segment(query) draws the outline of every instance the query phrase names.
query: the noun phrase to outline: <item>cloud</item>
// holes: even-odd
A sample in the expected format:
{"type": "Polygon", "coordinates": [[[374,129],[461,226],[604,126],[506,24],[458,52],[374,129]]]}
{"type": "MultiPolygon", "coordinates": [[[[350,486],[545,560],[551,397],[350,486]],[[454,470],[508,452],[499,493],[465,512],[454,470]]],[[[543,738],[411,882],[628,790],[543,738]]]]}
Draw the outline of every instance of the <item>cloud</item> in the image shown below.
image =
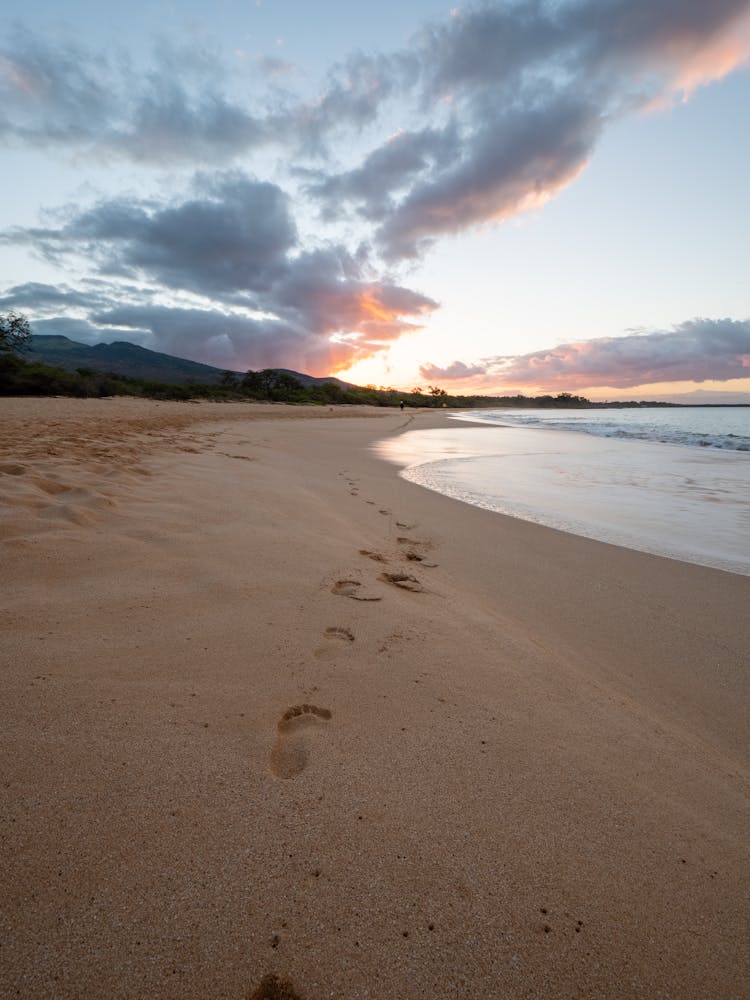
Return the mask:
{"type": "Polygon", "coordinates": [[[64,265],[71,258],[93,264],[106,279],[89,279],[82,288],[31,283],[8,289],[1,302],[31,310],[32,319],[46,319],[57,311],[75,312],[89,340],[89,321],[100,327],[119,326],[132,329],[141,343],[147,338],[148,346],[216,364],[293,366],[314,365],[317,372],[327,364],[341,365],[376,353],[386,344],[420,327],[438,303],[418,292],[370,274],[363,262],[337,243],[301,251],[288,197],[276,186],[234,171],[194,177],[189,197],[164,202],[129,199],[102,200],[91,209],[68,209],[67,218],[58,228],[18,230],[2,235],[2,242],[31,244],[48,259],[64,265]],[[210,305],[184,306],[185,292],[194,300],[198,295],[210,305]]]}
{"type": "Polygon", "coordinates": [[[361,130],[377,121],[383,107],[391,98],[405,99],[417,82],[421,69],[418,53],[404,51],[388,54],[355,54],[331,69],[318,96],[311,100],[296,104],[292,102],[285,108],[283,115],[292,127],[291,131],[305,152],[316,155],[324,152],[330,135],[337,136],[347,129],[361,130]]]}
{"type": "Polygon", "coordinates": [[[440,367],[431,363],[427,363],[419,367],[420,374],[425,380],[434,381],[439,379],[446,380],[459,380],[479,375],[484,375],[488,371],[485,365],[468,365],[460,361],[455,361],[446,367],[440,367]]]}
{"type": "Polygon", "coordinates": [[[74,253],[96,263],[100,273],[133,277],[144,277],[172,288],[183,288],[202,293],[255,292],[268,287],[297,241],[296,227],[290,213],[288,198],[276,184],[261,182],[235,171],[210,175],[198,174],[193,183],[193,198],[165,203],[128,198],[101,201],[85,211],[70,209],[68,221],[59,228],[29,229],[4,235],[4,241],[30,243],[48,259],[59,263],[74,253]]]}
{"type": "MultiPolygon", "coordinates": [[[[376,124],[394,100],[404,115],[410,102],[417,127],[409,127],[411,154],[403,157],[402,183],[408,183],[445,121],[447,107],[458,121],[466,168],[493,140],[483,132],[488,113],[495,130],[508,121],[566,104],[592,107],[595,119],[662,99],[727,73],[748,56],[747,0],[568,0],[562,4],[544,0],[505,3],[482,3],[422,29],[407,48],[389,53],[355,53],[331,68],[314,98],[278,90],[275,80],[291,68],[274,56],[255,58],[249,64],[260,76],[251,80],[236,75],[244,61],[208,47],[156,41],[149,65],[137,65],[125,54],[94,51],[73,40],[52,43],[17,25],[0,49],[0,133],[7,141],[39,147],[69,147],[150,164],[223,164],[274,143],[315,156],[326,153],[330,139],[376,124]]],[[[349,178],[350,195],[359,200],[365,179],[387,155],[382,145],[365,158],[363,178],[349,178]]],[[[390,187],[400,188],[391,174],[390,187]]],[[[418,204],[422,193],[411,192],[418,204]]],[[[434,168],[443,170],[440,156],[434,168]]]]}
{"type": "Polygon", "coordinates": [[[37,282],[28,282],[10,287],[0,296],[0,310],[20,310],[33,308],[37,314],[60,310],[61,308],[76,309],[97,308],[107,299],[98,294],[64,285],[58,286],[37,282]]]}
{"type": "Polygon", "coordinates": [[[115,59],[71,41],[52,45],[27,30],[17,26],[0,52],[0,135],[10,142],[37,147],[67,147],[154,164],[185,163],[219,163],[273,140],[272,114],[255,114],[227,96],[217,56],[195,46],[180,49],[163,43],[155,46],[152,68],[136,67],[120,52],[115,59]]]}
{"type": "Polygon", "coordinates": [[[389,53],[355,53],[332,68],[313,99],[275,89],[278,59],[253,60],[266,73],[251,102],[222,68],[227,59],[208,48],[156,44],[151,66],[136,67],[121,53],[115,58],[72,43],[50,45],[27,30],[16,28],[0,53],[0,134],[8,141],[38,146],[67,146],[152,164],[223,164],[272,144],[308,157],[326,155],[330,143],[382,122],[389,108],[408,121],[407,127],[369,151],[358,165],[314,170],[306,192],[319,200],[327,220],[349,207],[373,225],[375,246],[391,261],[420,255],[438,238],[540,206],[585,168],[605,127],[625,113],[668,100],[730,71],[747,57],[750,44],[748,0],[530,0],[481,4],[423,28],[405,49],[389,53]]]}
{"type": "Polygon", "coordinates": [[[300,367],[304,370],[327,371],[341,363],[341,358],[348,357],[351,351],[332,344],[325,338],[310,336],[309,331],[297,329],[279,320],[253,318],[216,309],[193,309],[152,305],[124,305],[92,315],[92,321],[101,328],[128,328],[139,333],[146,330],[149,338],[140,342],[152,349],[235,370],[259,369],[267,367],[300,367]]]}
{"type": "Polygon", "coordinates": [[[104,329],[100,326],[85,319],[66,316],[60,316],[33,321],[32,331],[35,335],[56,336],[63,336],[80,343],[95,344],[105,340],[109,342],[121,340],[141,344],[148,346],[145,342],[149,340],[150,332],[146,329],[132,328],[128,326],[118,328],[111,326],[104,329]]]}
{"type": "MultiPolygon", "coordinates": [[[[317,180],[308,190],[322,201],[326,214],[348,203],[377,225],[375,243],[390,261],[421,255],[438,238],[538,207],[582,172],[605,128],[622,115],[663,101],[728,72],[746,58],[750,49],[747,0],[721,0],[707,5],[703,0],[575,0],[561,4],[537,0],[528,3],[482,4],[422,30],[409,51],[411,74],[405,94],[415,100],[419,127],[403,134],[395,147],[390,140],[373,149],[358,166],[317,180]],[[441,127],[452,141],[440,143],[441,127]]],[[[392,61],[380,64],[381,73],[391,71],[392,61]]],[[[381,81],[374,94],[389,93],[381,81]]]]}
{"type": "MultiPolygon", "coordinates": [[[[137,65],[121,52],[105,55],[74,42],[51,44],[19,27],[0,50],[0,135],[5,143],[121,158],[152,167],[229,165],[272,145],[286,154],[288,187],[232,169],[195,173],[189,193],[171,198],[109,198],[85,209],[74,207],[56,224],[5,233],[0,242],[31,245],[52,264],[89,268],[86,286],[62,289],[58,306],[48,288],[20,286],[6,293],[46,320],[53,312],[87,321],[141,307],[143,320],[122,327],[179,353],[213,350],[238,358],[271,358],[280,365],[368,356],[422,324],[438,304],[377,269],[421,256],[436,240],[538,207],[577,176],[590,159],[603,132],[621,116],[674,98],[729,71],[749,54],[747,0],[509,0],[467,7],[420,31],[404,49],[385,54],[355,53],[331,69],[313,98],[277,89],[278,60],[250,60],[264,74],[251,89],[219,51],[158,42],[148,65],[137,65]],[[346,237],[365,250],[355,252],[322,230],[306,241],[293,216],[295,185],[316,202],[324,222],[355,220],[346,237]],[[334,165],[328,158],[333,140],[343,159],[334,165]]],[[[626,336],[611,348],[574,345],[517,359],[493,359],[494,370],[502,377],[514,369],[554,379],[598,364],[627,379],[626,336]]],[[[655,371],[668,364],[651,355],[655,371]]],[[[739,363],[726,356],[727,371],[739,363]]]]}
{"type": "MultiPolygon", "coordinates": [[[[272,318],[260,319],[216,309],[192,309],[154,305],[133,305],[118,307],[92,315],[91,321],[100,331],[103,339],[110,339],[109,330],[132,331],[139,343],[151,349],[238,371],[271,367],[291,368],[313,374],[326,374],[343,368],[373,353],[373,345],[367,338],[356,335],[342,340],[331,339],[322,332],[296,326],[282,319],[272,318]]],[[[131,340],[135,338],[126,333],[124,339],[131,340]]]]}
{"type": "Polygon", "coordinates": [[[695,84],[716,78],[717,73],[724,74],[747,57],[746,17],[749,11],[745,0],[592,0],[568,0],[562,3],[512,0],[508,3],[481,3],[461,12],[461,16],[426,28],[418,41],[424,70],[425,100],[434,100],[447,95],[481,93],[488,85],[497,93],[515,91],[532,81],[543,82],[556,89],[573,83],[582,88],[587,80],[605,87],[605,95],[640,85],[649,88],[678,87],[687,66],[693,67],[695,84]],[[724,53],[734,52],[734,62],[724,53]]]}
{"type": "Polygon", "coordinates": [[[319,94],[312,100],[278,88],[279,78],[294,78],[294,67],[275,56],[260,56],[247,64],[254,73],[250,79],[237,75],[245,60],[234,58],[234,77],[223,70],[230,62],[227,54],[194,44],[180,46],[157,39],[149,65],[138,66],[122,50],[112,54],[93,50],[73,40],[50,43],[28,29],[16,25],[0,49],[0,135],[8,142],[23,146],[80,149],[105,158],[123,158],[147,165],[224,165],[241,156],[275,144],[317,156],[325,153],[328,138],[349,128],[360,129],[376,119],[383,103],[414,77],[414,57],[407,53],[387,55],[356,55],[331,69],[319,94]]]}
{"type": "Polygon", "coordinates": [[[601,386],[624,388],[653,383],[714,380],[719,381],[750,377],[750,320],[712,319],[697,318],[682,323],[669,331],[658,331],[568,344],[515,357],[498,357],[485,359],[486,369],[494,384],[533,387],[546,391],[559,391],[601,386]]]}
{"type": "Polygon", "coordinates": [[[108,65],[103,57],[84,52],[77,44],[51,47],[25,30],[15,29],[5,47],[0,50],[0,133],[30,144],[70,142],[79,142],[98,133],[105,127],[111,103],[108,65]]]}
{"type": "Polygon", "coordinates": [[[290,262],[287,273],[274,291],[275,310],[281,315],[321,334],[330,334],[342,331],[361,333],[370,343],[387,342],[419,326],[419,317],[426,317],[438,304],[428,297],[404,287],[381,281],[363,280],[359,267],[340,246],[303,253],[290,262]],[[407,320],[408,316],[417,317],[417,324],[407,320]]]}
{"type": "Polygon", "coordinates": [[[418,257],[440,236],[463,231],[473,225],[504,219],[530,208],[539,207],[583,169],[602,126],[595,108],[562,98],[557,102],[484,120],[459,161],[433,173],[414,185],[377,231],[376,238],[388,260],[418,257]]]}
{"type": "Polygon", "coordinates": [[[334,217],[342,201],[354,202],[363,218],[379,220],[394,209],[394,195],[435,164],[453,161],[458,154],[458,135],[454,126],[450,125],[442,129],[427,129],[417,132],[400,132],[391,137],[386,144],[374,150],[358,168],[338,174],[327,175],[322,171],[310,173],[311,180],[306,189],[309,194],[323,202],[329,215],[334,217]]]}

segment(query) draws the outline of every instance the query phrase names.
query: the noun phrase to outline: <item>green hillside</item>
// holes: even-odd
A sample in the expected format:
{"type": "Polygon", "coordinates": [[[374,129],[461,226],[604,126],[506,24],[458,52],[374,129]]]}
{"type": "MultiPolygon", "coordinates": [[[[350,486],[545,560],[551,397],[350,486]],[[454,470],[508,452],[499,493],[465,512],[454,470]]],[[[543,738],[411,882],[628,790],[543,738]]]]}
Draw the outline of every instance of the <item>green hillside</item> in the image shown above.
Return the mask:
{"type": "Polygon", "coordinates": [[[72,372],[79,368],[88,368],[132,377],[157,380],[171,383],[184,384],[189,382],[218,383],[222,373],[221,369],[157,352],[126,342],[102,343],[91,345],[80,343],[63,336],[33,335],[30,348],[26,355],[30,361],[37,360],[72,372]]]}
{"type": "MultiPolygon", "coordinates": [[[[215,385],[219,384],[225,370],[154,351],[126,342],[101,343],[90,345],[74,341],[64,336],[46,335],[32,335],[30,348],[25,355],[30,361],[37,361],[73,372],[82,368],[136,378],[181,385],[196,383],[215,385]]],[[[318,378],[286,369],[278,369],[294,377],[305,387],[331,382],[343,388],[350,388],[349,384],[335,378],[318,378]]]]}

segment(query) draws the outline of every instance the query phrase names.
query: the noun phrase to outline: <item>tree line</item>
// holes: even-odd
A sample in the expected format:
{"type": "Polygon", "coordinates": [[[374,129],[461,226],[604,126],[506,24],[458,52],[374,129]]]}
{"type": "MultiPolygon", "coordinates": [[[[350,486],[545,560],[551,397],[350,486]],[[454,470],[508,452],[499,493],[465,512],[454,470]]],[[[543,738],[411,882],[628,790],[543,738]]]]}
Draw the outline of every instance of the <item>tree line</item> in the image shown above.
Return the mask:
{"type": "Polygon", "coordinates": [[[511,396],[453,395],[437,385],[429,385],[426,390],[418,386],[408,392],[388,387],[344,387],[333,381],[305,386],[290,373],[274,369],[250,370],[243,374],[225,371],[217,384],[197,382],[177,384],[135,377],[83,367],[71,372],[23,357],[31,341],[31,328],[25,316],[12,312],[0,318],[0,395],[63,395],[79,397],[135,396],[163,400],[266,401],[314,405],[369,405],[391,407],[421,407],[488,408],[497,406],[520,408],[579,408],[600,406],[584,397],[566,393],[533,397],[517,394],[511,396]]]}

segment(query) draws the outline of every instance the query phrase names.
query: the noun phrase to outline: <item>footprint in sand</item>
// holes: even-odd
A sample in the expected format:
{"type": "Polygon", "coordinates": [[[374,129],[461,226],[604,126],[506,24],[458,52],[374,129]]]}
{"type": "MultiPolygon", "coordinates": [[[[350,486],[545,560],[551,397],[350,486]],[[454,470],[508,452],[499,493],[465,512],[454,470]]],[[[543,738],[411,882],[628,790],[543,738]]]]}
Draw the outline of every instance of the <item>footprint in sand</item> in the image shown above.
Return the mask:
{"type": "Polygon", "coordinates": [[[331,626],[326,628],[324,633],[326,637],[338,639],[344,642],[353,642],[355,638],[353,633],[348,628],[335,626],[331,626]]]}
{"type": "Polygon", "coordinates": [[[419,562],[423,567],[430,568],[436,568],[437,564],[433,562],[429,562],[425,560],[424,556],[412,550],[405,552],[405,560],[413,562],[419,562]]]}
{"type": "Polygon", "coordinates": [[[314,654],[318,659],[330,658],[334,658],[341,652],[344,647],[348,646],[355,641],[355,636],[348,628],[342,627],[332,626],[325,629],[324,634],[324,641],[320,646],[315,649],[314,654]]]}
{"type": "Polygon", "coordinates": [[[402,589],[408,590],[412,592],[423,592],[424,588],[420,582],[416,577],[407,574],[399,573],[384,573],[379,576],[379,579],[402,589]]]}
{"type": "Polygon", "coordinates": [[[263,977],[259,985],[253,993],[248,995],[248,1000],[302,1000],[301,996],[295,991],[293,984],[288,979],[280,978],[274,974],[270,974],[263,977]]]}
{"type": "Polygon", "coordinates": [[[256,461],[256,459],[250,456],[223,452],[218,453],[223,456],[228,458],[246,461],[256,461]]]}
{"type": "Polygon", "coordinates": [[[277,724],[277,737],[269,756],[269,766],[273,775],[280,779],[289,779],[297,776],[308,766],[309,746],[324,728],[326,723],[331,719],[331,711],[311,704],[303,704],[287,709],[277,724]]]}
{"type": "Polygon", "coordinates": [[[433,562],[426,562],[424,552],[433,549],[433,543],[427,539],[417,539],[406,536],[398,536],[396,540],[399,545],[410,547],[404,553],[404,557],[409,561],[420,562],[422,566],[434,568],[438,565],[433,562]]]}
{"type": "Polygon", "coordinates": [[[359,581],[348,579],[344,579],[336,582],[331,589],[332,593],[359,601],[370,602],[378,601],[382,599],[380,596],[373,596],[363,593],[360,589],[362,585],[359,581]]]}
{"type": "Polygon", "coordinates": [[[370,558],[374,561],[382,563],[386,563],[387,561],[386,557],[382,554],[376,551],[362,549],[358,550],[360,555],[370,558]]]}
{"type": "Polygon", "coordinates": [[[72,487],[63,484],[54,480],[37,477],[30,480],[38,489],[48,495],[53,496],[72,491],[72,487]]]}

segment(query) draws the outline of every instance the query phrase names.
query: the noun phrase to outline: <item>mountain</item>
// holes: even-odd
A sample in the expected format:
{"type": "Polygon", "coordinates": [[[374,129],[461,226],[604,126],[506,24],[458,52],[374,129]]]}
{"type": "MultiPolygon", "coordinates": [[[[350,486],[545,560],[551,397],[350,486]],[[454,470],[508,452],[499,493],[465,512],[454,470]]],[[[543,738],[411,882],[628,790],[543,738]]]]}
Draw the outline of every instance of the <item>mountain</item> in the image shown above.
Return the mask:
{"type": "MultiPolygon", "coordinates": [[[[65,336],[47,335],[33,335],[30,342],[30,348],[24,355],[30,360],[35,360],[73,372],[79,368],[88,368],[103,372],[174,384],[200,383],[217,384],[225,370],[151,350],[126,342],[101,343],[89,345],[71,340],[65,336]]],[[[293,376],[305,386],[318,385],[331,382],[343,388],[350,388],[351,384],[332,377],[320,378],[286,369],[277,369],[293,376]]],[[[237,372],[240,378],[245,372],[237,372]]]]}

